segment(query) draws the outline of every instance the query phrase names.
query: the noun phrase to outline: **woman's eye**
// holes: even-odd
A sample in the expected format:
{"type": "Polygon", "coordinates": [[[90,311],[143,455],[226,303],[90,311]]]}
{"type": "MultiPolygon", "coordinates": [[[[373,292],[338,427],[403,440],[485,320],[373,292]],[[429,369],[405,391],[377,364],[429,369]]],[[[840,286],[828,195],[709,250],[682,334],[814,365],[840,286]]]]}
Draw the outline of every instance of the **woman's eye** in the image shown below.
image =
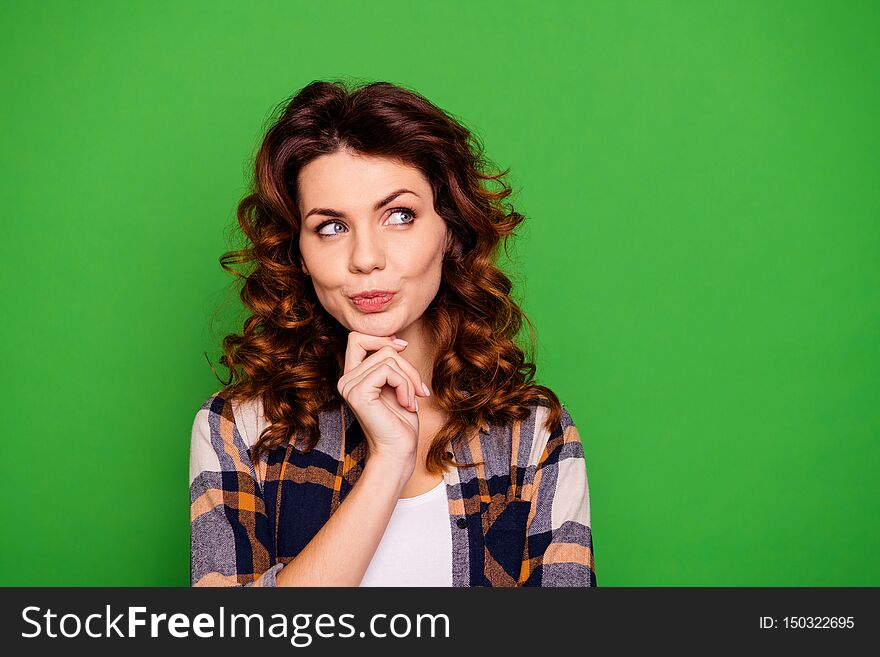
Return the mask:
{"type": "Polygon", "coordinates": [[[338,234],[340,233],[334,232],[324,232],[324,228],[332,226],[344,226],[341,222],[336,221],[333,221],[322,224],[316,231],[319,235],[329,236],[338,234]]]}
{"type": "MultiPolygon", "coordinates": [[[[339,221],[328,221],[317,228],[315,232],[322,237],[331,237],[347,231],[344,224],[339,221]],[[343,230],[338,231],[334,230],[325,230],[335,226],[340,226],[343,230]]],[[[391,221],[391,225],[407,225],[412,224],[416,216],[414,211],[408,208],[397,208],[392,211],[390,217],[401,214],[408,218],[402,221],[391,221]]]]}
{"type": "Polygon", "coordinates": [[[407,208],[398,208],[392,212],[391,216],[398,214],[402,214],[410,216],[409,220],[399,222],[395,225],[403,225],[408,224],[413,222],[415,215],[413,211],[407,208]]]}

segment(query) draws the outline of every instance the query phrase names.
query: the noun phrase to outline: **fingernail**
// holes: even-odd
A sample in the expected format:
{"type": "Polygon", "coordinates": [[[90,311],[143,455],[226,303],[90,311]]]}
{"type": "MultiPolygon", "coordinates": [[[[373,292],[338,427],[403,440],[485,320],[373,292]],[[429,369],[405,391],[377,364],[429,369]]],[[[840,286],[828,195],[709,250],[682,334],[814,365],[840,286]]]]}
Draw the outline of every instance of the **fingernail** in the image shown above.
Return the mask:
{"type": "Polygon", "coordinates": [[[430,396],[430,391],[425,383],[423,381],[422,388],[426,396],[430,396]]]}
{"type": "Polygon", "coordinates": [[[418,400],[416,397],[415,402],[415,410],[418,411],[419,409],[418,400]]]}
{"type": "Polygon", "coordinates": [[[400,339],[395,339],[394,338],[393,343],[397,344],[400,346],[407,346],[408,342],[404,340],[400,339]]]}

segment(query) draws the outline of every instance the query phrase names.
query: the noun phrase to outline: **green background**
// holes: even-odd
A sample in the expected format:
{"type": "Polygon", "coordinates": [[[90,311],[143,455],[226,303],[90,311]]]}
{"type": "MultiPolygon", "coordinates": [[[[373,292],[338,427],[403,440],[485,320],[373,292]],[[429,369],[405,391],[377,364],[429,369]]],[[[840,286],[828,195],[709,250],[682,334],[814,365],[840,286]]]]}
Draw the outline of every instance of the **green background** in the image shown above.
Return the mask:
{"type": "Polygon", "coordinates": [[[412,86],[478,133],[493,161],[510,170],[516,208],[527,217],[511,265],[517,295],[538,332],[538,380],[554,389],[572,413],[586,449],[598,585],[880,585],[878,459],[880,347],[880,160],[880,8],[872,2],[753,2],[83,2],[1,3],[3,240],[2,345],[6,500],[0,567],[0,585],[189,586],[188,456],[191,424],[201,402],[220,387],[202,354],[219,355],[219,339],[242,318],[233,287],[216,260],[233,243],[234,206],[245,190],[245,175],[272,108],[313,79],[385,80],[412,86]]]}

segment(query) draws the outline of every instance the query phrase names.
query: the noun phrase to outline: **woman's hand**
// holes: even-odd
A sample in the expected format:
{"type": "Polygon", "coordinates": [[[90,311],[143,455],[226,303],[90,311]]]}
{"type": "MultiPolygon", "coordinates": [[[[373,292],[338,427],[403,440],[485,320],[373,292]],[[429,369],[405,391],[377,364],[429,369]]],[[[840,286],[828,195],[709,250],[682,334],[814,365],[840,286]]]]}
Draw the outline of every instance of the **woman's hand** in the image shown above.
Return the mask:
{"type": "Polygon", "coordinates": [[[408,466],[414,465],[418,444],[419,422],[417,412],[417,396],[426,397],[421,376],[414,366],[398,353],[406,348],[404,344],[394,342],[395,336],[382,337],[351,331],[348,337],[345,358],[344,372],[337,385],[338,390],[355,414],[368,442],[370,455],[408,466]]]}

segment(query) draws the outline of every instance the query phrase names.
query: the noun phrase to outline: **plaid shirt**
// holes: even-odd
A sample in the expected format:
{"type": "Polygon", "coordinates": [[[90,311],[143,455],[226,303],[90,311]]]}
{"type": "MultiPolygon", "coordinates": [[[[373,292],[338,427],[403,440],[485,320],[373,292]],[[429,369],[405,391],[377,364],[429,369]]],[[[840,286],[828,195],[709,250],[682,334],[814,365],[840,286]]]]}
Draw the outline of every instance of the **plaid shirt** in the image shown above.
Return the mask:
{"type": "MultiPolygon", "coordinates": [[[[220,391],[205,400],[193,422],[190,463],[191,535],[191,582],[193,586],[277,586],[275,574],[310,542],[356,483],[365,465],[368,446],[361,428],[347,403],[319,415],[320,439],[310,454],[299,453],[289,444],[275,448],[253,465],[250,449],[267,423],[259,400],[241,404],[226,400],[220,391]]],[[[510,426],[482,426],[464,441],[456,440],[450,448],[458,464],[484,461],[475,467],[449,469],[444,473],[452,538],[453,586],[596,586],[591,534],[588,486],[583,447],[574,423],[564,405],[560,423],[549,433],[542,425],[549,409],[535,403],[529,417],[510,426]]]]}

